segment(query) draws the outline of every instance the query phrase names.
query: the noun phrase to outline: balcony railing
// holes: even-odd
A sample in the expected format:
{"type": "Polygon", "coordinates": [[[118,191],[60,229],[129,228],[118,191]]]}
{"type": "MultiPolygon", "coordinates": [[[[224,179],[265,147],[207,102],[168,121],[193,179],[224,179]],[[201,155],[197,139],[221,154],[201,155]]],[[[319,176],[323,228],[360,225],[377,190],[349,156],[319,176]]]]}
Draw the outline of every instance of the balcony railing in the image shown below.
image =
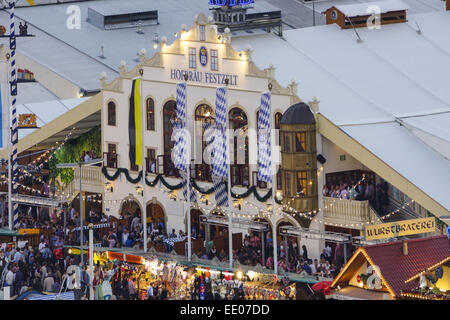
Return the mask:
{"type": "MultiPolygon", "coordinates": [[[[362,201],[323,197],[324,205],[324,217],[327,222],[340,224],[340,223],[348,225],[349,224],[376,223],[381,223],[381,220],[376,213],[370,206],[368,201],[362,201]]],[[[361,227],[355,226],[358,230],[361,227]]]]}
{"type": "Polygon", "coordinates": [[[230,166],[231,176],[231,185],[234,186],[249,186],[250,184],[249,166],[247,165],[232,165],[230,166]]]}
{"type": "Polygon", "coordinates": [[[118,167],[118,154],[116,153],[112,153],[104,152],[103,155],[104,160],[104,164],[103,165],[108,168],[113,168],[117,169],[118,167]]]}
{"type": "Polygon", "coordinates": [[[195,179],[201,181],[213,182],[212,181],[212,169],[210,165],[206,164],[195,164],[195,179]]]}
{"type": "Polygon", "coordinates": [[[180,177],[178,169],[176,169],[174,164],[171,158],[171,155],[159,155],[158,158],[157,162],[158,166],[158,173],[170,177],[180,177]]]}
{"type": "Polygon", "coordinates": [[[146,161],[146,171],[149,173],[157,173],[158,169],[157,159],[153,158],[148,158],[147,156],[146,161]]]}

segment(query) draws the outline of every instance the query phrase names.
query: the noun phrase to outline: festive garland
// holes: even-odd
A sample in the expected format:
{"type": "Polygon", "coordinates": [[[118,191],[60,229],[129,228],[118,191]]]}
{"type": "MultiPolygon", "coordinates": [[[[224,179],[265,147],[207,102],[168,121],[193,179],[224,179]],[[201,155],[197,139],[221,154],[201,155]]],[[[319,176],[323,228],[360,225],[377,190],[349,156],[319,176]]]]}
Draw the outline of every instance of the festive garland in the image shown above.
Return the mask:
{"type": "MultiPolygon", "coordinates": [[[[115,181],[124,173],[126,178],[128,182],[135,184],[142,180],[142,172],[141,170],[136,178],[131,177],[128,169],[124,168],[118,168],[114,174],[110,175],[106,167],[102,167],[102,172],[105,178],[110,181],[115,181]]],[[[265,202],[272,197],[272,187],[263,197],[259,194],[255,186],[251,186],[244,193],[240,194],[235,193],[231,189],[231,194],[232,198],[239,199],[244,199],[253,194],[259,202],[265,202]]],[[[146,178],[146,185],[153,187],[157,185],[160,182],[167,188],[170,190],[177,190],[182,188],[182,184],[181,182],[175,185],[171,185],[164,177],[162,174],[158,174],[152,182],[146,178]]],[[[195,180],[192,180],[192,184],[194,188],[200,193],[206,195],[210,194],[214,192],[214,188],[204,189],[199,186],[195,180]]],[[[282,204],[281,200],[275,199],[276,204],[282,204]]],[[[228,183],[224,182],[225,186],[228,183]]]]}

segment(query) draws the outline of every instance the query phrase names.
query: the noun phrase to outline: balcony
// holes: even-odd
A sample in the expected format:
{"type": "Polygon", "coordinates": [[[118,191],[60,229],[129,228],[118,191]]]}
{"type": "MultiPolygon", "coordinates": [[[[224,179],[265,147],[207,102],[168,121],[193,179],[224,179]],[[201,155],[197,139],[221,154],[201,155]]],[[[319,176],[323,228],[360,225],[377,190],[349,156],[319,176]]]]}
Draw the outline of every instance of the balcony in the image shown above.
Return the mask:
{"type": "Polygon", "coordinates": [[[210,165],[206,164],[195,164],[195,179],[199,181],[212,182],[212,169],[210,165]]]}
{"type": "MultiPolygon", "coordinates": [[[[102,171],[102,167],[96,166],[92,166],[88,167],[82,167],[82,174],[81,178],[82,185],[81,187],[83,192],[95,193],[102,194],[104,191],[104,179],[102,171]]],[[[80,168],[75,166],[74,171],[74,179],[63,189],[63,193],[67,198],[70,203],[79,193],[80,185],[80,168]]]]}
{"type": "Polygon", "coordinates": [[[232,165],[230,166],[231,176],[231,185],[234,186],[244,186],[248,187],[250,185],[249,176],[249,166],[247,165],[232,165]]]}
{"type": "Polygon", "coordinates": [[[155,158],[149,158],[147,157],[145,158],[146,162],[146,172],[149,173],[157,173],[158,166],[157,161],[155,158]]]}
{"type": "Polygon", "coordinates": [[[104,162],[103,165],[107,168],[113,168],[117,169],[118,167],[118,155],[119,154],[115,153],[104,152],[103,155],[104,162]]]}
{"type": "Polygon", "coordinates": [[[159,155],[157,161],[158,169],[158,173],[168,177],[180,177],[179,171],[175,166],[171,158],[171,155],[159,155]]]}
{"type": "Polygon", "coordinates": [[[355,224],[354,229],[358,229],[362,230],[364,228],[361,224],[371,223],[369,224],[378,223],[383,223],[376,213],[369,204],[369,201],[362,201],[323,197],[324,205],[324,215],[325,223],[332,224],[343,224],[348,225],[355,224]]]}

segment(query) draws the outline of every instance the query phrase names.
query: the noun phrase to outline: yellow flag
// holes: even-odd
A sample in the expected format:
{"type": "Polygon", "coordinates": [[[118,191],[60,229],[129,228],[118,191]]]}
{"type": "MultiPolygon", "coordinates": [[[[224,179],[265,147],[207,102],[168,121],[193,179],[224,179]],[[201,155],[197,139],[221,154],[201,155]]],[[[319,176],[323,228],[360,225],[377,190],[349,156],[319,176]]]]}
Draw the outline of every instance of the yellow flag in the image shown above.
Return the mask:
{"type": "Polygon", "coordinates": [[[34,5],[34,0],[26,0],[30,5],[34,5]]]}

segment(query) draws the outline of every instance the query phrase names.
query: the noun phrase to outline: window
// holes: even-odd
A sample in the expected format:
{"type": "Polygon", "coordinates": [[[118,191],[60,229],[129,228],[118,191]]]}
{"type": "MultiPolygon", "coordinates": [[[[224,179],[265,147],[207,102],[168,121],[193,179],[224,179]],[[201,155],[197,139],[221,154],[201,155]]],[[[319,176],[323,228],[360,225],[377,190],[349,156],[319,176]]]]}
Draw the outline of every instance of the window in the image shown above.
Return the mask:
{"type": "Polygon", "coordinates": [[[297,174],[297,194],[301,194],[302,196],[306,196],[307,192],[307,172],[305,171],[298,171],[297,174]]]}
{"type": "Polygon", "coordinates": [[[116,150],[117,150],[116,148],[116,144],[108,144],[108,153],[112,154],[116,154],[117,153],[116,150]]]}
{"type": "Polygon", "coordinates": [[[400,200],[400,196],[399,191],[397,188],[393,187],[394,194],[394,198],[398,201],[400,200]]]}
{"type": "Polygon", "coordinates": [[[146,161],[147,165],[147,172],[156,173],[156,151],[157,150],[148,148],[147,151],[147,157],[146,161]]]}
{"type": "Polygon", "coordinates": [[[109,102],[108,105],[108,125],[112,126],[116,126],[116,106],[114,102],[109,102]]]}
{"type": "Polygon", "coordinates": [[[211,51],[211,70],[213,71],[217,71],[219,70],[218,63],[218,51],[213,49],[211,51]]]}
{"type": "Polygon", "coordinates": [[[286,196],[291,196],[291,176],[289,172],[285,172],[285,188],[286,196]]]}
{"type": "MultiPolygon", "coordinates": [[[[214,123],[214,111],[209,105],[205,104],[201,104],[196,108],[195,113],[195,129],[196,133],[195,137],[197,142],[195,151],[196,153],[201,151],[201,154],[203,155],[207,145],[205,134],[205,126],[207,123],[211,125],[214,123]]],[[[197,163],[195,165],[195,178],[201,181],[211,181],[211,167],[206,163],[205,159],[202,155],[202,162],[201,164],[197,163]]]]}
{"type": "Polygon", "coordinates": [[[206,30],[205,25],[200,25],[199,28],[200,37],[200,41],[205,41],[206,39],[206,30]]]}
{"type": "Polygon", "coordinates": [[[196,68],[196,49],[194,48],[189,48],[189,68],[196,68]]]}
{"type": "Polygon", "coordinates": [[[277,190],[281,190],[282,188],[282,173],[280,168],[279,168],[276,176],[277,184],[277,190]]]}
{"type": "Polygon", "coordinates": [[[108,146],[108,151],[106,157],[106,166],[109,168],[116,168],[118,167],[117,158],[117,146],[118,145],[109,143],[108,146]]]}
{"type": "Polygon", "coordinates": [[[296,132],[295,135],[295,151],[298,152],[305,152],[306,150],[306,133],[304,132],[296,132]]]}
{"type": "Polygon", "coordinates": [[[278,141],[278,145],[282,146],[281,145],[281,141],[280,128],[281,123],[282,113],[278,112],[274,115],[274,127],[276,130],[276,141],[278,141]]]}
{"type": "Polygon", "coordinates": [[[155,131],[155,120],[154,103],[153,99],[149,98],[148,98],[146,102],[146,109],[147,113],[146,118],[146,126],[148,131],[155,131]]]}
{"type": "Polygon", "coordinates": [[[290,133],[283,133],[284,138],[284,142],[283,147],[284,152],[290,152],[290,133]]]}
{"type": "Polygon", "coordinates": [[[249,149],[247,131],[248,121],[247,116],[243,110],[239,108],[234,108],[229,111],[229,127],[232,131],[234,135],[233,142],[233,146],[230,145],[230,151],[234,153],[229,155],[232,157],[231,164],[231,173],[232,185],[249,185],[249,149]]]}
{"type": "Polygon", "coordinates": [[[163,108],[163,125],[164,154],[167,155],[171,156],[171,150],[173,149],[174,143],[171,139],[172,133],[173,131],[171,119],[175,119],[176,115],[176,102],[172,100],[166,103],[163,108]]]}

